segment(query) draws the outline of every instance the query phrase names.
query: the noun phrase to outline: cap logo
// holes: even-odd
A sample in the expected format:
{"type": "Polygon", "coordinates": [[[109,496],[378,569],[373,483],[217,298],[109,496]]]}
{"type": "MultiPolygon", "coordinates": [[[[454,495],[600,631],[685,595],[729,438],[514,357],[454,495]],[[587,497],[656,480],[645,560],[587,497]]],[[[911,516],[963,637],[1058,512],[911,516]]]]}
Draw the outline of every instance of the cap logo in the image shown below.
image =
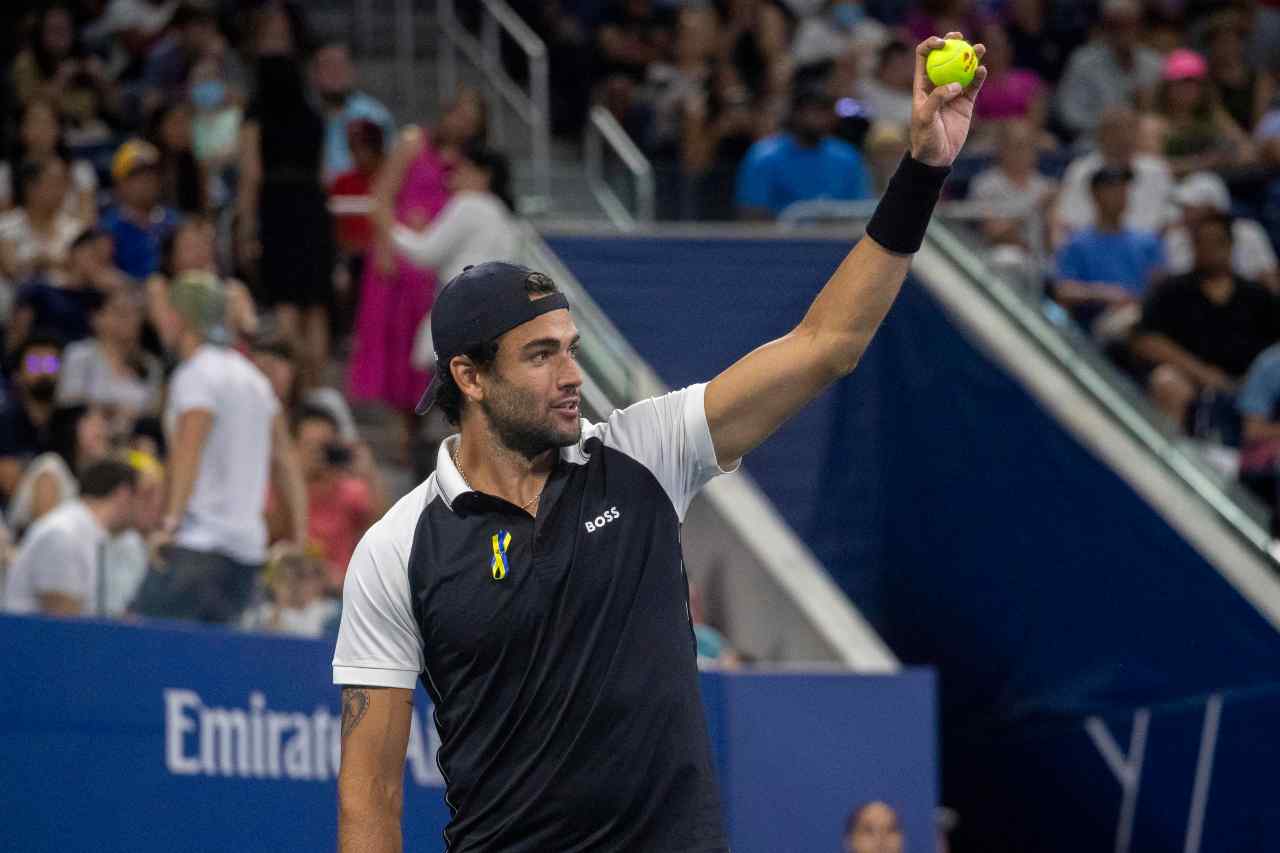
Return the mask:
{"type": "Polygon", "coordinates": [[[526,279],[526,284],[549,288],[554,288],[554,283],[550,277],[540,272],[530,272],[526,279]]]}

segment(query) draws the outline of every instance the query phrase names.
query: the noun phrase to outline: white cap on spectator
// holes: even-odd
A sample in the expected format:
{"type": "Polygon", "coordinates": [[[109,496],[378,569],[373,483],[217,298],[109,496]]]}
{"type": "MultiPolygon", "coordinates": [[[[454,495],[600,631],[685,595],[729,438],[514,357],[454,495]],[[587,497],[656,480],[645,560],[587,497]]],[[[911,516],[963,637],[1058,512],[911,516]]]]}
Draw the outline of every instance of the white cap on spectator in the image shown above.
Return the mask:
{"type": "Polygon", "coordinates": [[[1196,172],[1184,178],[1174,191],[1174,202],[1183,207],[1211,207],[1221,212],[1228,212],[1230,208],[1230,194],[1224,180],[1217,175],[1209,172],[1196,172]]]}

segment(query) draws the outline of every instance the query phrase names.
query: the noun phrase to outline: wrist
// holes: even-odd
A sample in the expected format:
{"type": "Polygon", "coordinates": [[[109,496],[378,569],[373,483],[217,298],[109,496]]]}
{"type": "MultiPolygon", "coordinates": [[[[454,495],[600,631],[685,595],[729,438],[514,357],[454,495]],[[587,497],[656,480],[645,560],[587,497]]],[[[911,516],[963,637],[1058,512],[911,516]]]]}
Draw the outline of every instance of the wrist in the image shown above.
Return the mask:
{"type": "Polygon", "coordinates": [[[923,241],[925,231],[946,179],[951,170],[949,166],[932,166],[917,160],[908,153],[902,158],[866,228],[866,234],[887,250],[896,254],[908,255],[916,253],[923,241]]]}

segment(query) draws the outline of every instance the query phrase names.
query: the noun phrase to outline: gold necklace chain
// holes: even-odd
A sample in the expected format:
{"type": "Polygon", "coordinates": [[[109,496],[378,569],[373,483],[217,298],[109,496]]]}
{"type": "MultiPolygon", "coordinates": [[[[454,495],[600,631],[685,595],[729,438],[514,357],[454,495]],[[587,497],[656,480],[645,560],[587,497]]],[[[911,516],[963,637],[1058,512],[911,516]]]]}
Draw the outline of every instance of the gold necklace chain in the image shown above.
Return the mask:
{"type": "MultiPolygon", "coordinates": [[[[475,491],[467,479],[459,458],[460,440],[455,446],[452,456],[453,461],[458,472],[465,485],[469,491],[475,491]]],[[[540,499],[541,491],[539,491],[533,498],[521,506],[522,511],[529,511],[530,507],[540,499]]]]}

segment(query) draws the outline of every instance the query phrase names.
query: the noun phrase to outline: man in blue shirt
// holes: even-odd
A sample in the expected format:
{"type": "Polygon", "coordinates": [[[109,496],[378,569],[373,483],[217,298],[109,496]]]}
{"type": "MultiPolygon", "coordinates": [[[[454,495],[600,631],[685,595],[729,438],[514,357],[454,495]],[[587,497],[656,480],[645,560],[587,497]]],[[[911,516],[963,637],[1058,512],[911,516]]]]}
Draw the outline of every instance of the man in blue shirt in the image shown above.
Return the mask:
{"type": "Polygon", "coordinates": [[[741,165],[737,177],[736,202],[740,219],[773,219],[792,203],[813,199],[858,200],[872,198],[872,185],[861,155],[849,144],[831,136],[836,120],[833,100],[822,91],[808,90],[798,94],[792,109],[788,130],[759,141],[752,146],[741,165]]]}
{"type": "Polygon", "coordinates": [[[324,157],[324,180],[327,186],[339,175],[354,169],[354,163],[348,142],[347,131],[348,125],[357,120],[369,120],[380,127],[386,140],[394,140],[395,126],[391,112],[379,101],[365,93],[354,89],[355,73],[348,46],[341,41],[333,41],[320,48],[314,56],[312,67],[312,80],[323,110],[326,123],[324,157]]]}
{"type": "Polygon", "coordinates": [[[103,213],[100,226],[113,237],[115,264],[126,274],[139,281],[156,272],[160,266],[163,243],[176,227],[177,215],[174,210],[160,204],[161,186],[158,168],[161,156],[154,146],[142,139],[132,139],[122,144],[114,156],[111,169],[114,201],[103,213]]]}
{"type": "Polygon", "coordinates": [[[1071,312],[1078,322],[1087,327],[1109,310],[1138,304],[1150,282],[1165,266],[1162,245],[1157,235],[1125,228],[1123,224],[1129,184],[1133,176],[1129,168],[1104,166],[1092,176],[1090,185],[1097,213],[1095,226],[1079,232],[1059,252],[1057,258],[1057,280],[1053,288],[1053,297],[1071,312]]]}

